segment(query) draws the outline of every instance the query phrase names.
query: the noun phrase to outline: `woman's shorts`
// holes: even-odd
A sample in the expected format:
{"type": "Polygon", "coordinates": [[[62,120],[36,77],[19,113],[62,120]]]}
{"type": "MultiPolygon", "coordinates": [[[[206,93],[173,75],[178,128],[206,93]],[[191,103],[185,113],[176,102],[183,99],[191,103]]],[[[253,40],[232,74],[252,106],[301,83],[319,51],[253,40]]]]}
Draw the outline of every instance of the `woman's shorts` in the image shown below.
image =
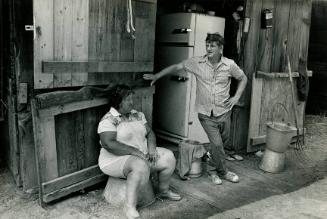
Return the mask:
{"type": "MultiPolygon", "coordinates": [[[[133,155],[128,155],[118,156],[113,154],[109,152],[105,149],[101,148],[99,159],[99,166],[102,172],[110,176],[116,177],[119,178],[127,178],[124,174],[124,167],[127,161],[133,155]]],[[[165,148],[157,147],[157,149],[159,156],[163,158],[167,153],[171,153],[171,151],[165,148]]]]}

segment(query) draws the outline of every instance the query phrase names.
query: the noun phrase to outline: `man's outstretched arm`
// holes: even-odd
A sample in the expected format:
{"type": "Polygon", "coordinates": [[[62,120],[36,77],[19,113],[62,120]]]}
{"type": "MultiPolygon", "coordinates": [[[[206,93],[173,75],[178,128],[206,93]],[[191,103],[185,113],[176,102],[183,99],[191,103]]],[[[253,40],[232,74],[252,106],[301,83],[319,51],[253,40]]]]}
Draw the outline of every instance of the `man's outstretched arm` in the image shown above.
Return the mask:
{"type": "Polygon", "coordinates": [[[156,74],[144,74],[143,77],[146,80],[151,80],[151,86],[159,79],[174,72],[179,71],[183,69],[183,63],[178,63],[165,68],[156,74]]]}

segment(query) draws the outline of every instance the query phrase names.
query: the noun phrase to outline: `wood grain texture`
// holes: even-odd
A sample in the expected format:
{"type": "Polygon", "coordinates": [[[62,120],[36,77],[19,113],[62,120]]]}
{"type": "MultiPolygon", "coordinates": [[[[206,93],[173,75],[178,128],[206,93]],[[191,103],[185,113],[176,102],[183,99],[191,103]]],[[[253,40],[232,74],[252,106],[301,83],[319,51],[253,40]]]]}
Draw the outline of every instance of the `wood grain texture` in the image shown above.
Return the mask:
{"type": "Polygon", "coordinates": [[[107,73],[111,73],[109,76],[113,77],[118,75],[123,76],[122,72],[153,72],[153,62],[130,62],[108,61],[42,61],[42,71],[44,72],[55,73],[56,75],[63,74],[67,74],[63,72],[75,72],[75,75],[81,74],[83,75],[85,74],[81,72],[99,73],[103,73],[104,75],[108,75],[107,73]],[[121,73],[119,74],[111,74],[113,73],[121,73]]]}
{"type": "MultiPolygon", "coordinates": [[[[289,74],[286,72],[269,72],[257,71],[257,78],[272,78],[270,79],[275,78],[289,78],[289,74]]],[[[299,77],[299,73],[297,72],[292,72],[292,78],[297,77],[299,77]]],[[[312,71],[307,71],[308,78],[309,77],[313,76],[312,75],[312,71]]]]}
{"type": "MultiPolygon", "coordinates": [[[[79,163],[80,162],[79,157],[80,156],[79,152],[80,148],[84,148],[84,142],[79,142],[79,136],[84,132],[79,133],[80,129],[80,124],[83,125],[81,117],[81,111],[75,111],[77,112],[66,113],[59,115],[55,117],[55,129],[56,145],[58,169],[58,176],[63,176],[70,173],[80,170],[79,163]]],[[[83,158],[80,160],[83,161],[83,158]]]]}
{"type": "MultiPolygon", "coordinates": [[[[292,61],[292,71],[296,73],[300,55],[307,58],[308,34],[308,28],[310,25],[309,19],[311,8],[311,1],[282,1],[272,0],[270,1],[263,1],[262,8],[273,8],[273,27],[269,30],[258,29],[259,39],[257,62],[257,77],[252,83],[252,93],[249,132],[248,145],[248,151],[252,151],[256,149],[251,147],[250,138],[255,139],[256,137],[265,135],[266,131],[266,122],[273,119],[277,121],[287,121],[294,125],[295,118],[292,107],[291,88],[286,67],[287,53],[292,61]],[[288,109],[286,113],[281,109],[280,104],[282,104],[288,109]],[[287,43],[286,51],[283,46],[286,41],[287,43]]],[[[297,118],[300,128],[303,126],[304,104],[298,101],[296,107],[298,118],[297,118]]],[[[299,74],[293,73],[295,77],[299,74]]],[[[311,70],[308,74],[312,75],[311,70]]]]}
{"type": "MultiPolygon", "coordinates": [[[[72,50],[73,22],[72,18],[73,12],[73,0],[54,0],[54,56],[54,60],[59,61],[66,61],[72,59],[72,50]]],[[[70,87],[72,78],[70,71],[65,71],[54,75],[54,87],[70,87]]]]}
{"type": "Polygon", "coordinates": [[[263,85],[263,79],[258,79],[260,78],[253,77],[252,82],[251,104],[250,113],[249,129],[247,145],[247,152],[251,152],[257,149],[252,147],[253,145],[251,141],[252,138],[258,136],[259,134],[260,117],[261,111],[261,101],[263,85]]]}
{"type": "Polygon", "coordinates": [[[290,14],[291,0],[287,0],[281,1],[275,0],[274,16],[273,23],[273,45],[272,54],[271,67],[270,71],[273,72],[286,72],[286,65],[287,65],[284,47],[284,43],[289,40],[288,39],[288,31],[290,19],[290,14]]]}
{"type": "Polygon", "coordinates": [[[156,1],[132,1],[133,15],[133,20],[136,30],[135,35],[135,39],[126,31],[127,13],[127,1],[113,0],[109,1],[105,0],[83,0],[79,1],[71,0],[46,0],[39,4],[36,0],[37,6],[35,10],[47,12],[47,17],[43,13],[37,14],[36,25],[41,26],[36,28],[37,38],[35,45],[35,87],[40,88],[66,87],[90,85],[102,85],[112,83],[119,83],[123,82],[128,84],[134,80],[142,78],[142,72],[153,72],[154,43],[156,11],[156,1]],[[54,65],[50,67],[46,63],[44,73],[40,74],[42,68],[41,61],[61,61],[65,63],[60,66],[54,65]],[[103,64],[85,68],[85,64],[76,64],[78,61],[85,62],[103,62],[103,64]],[[106,62],[110,63],[123,62],[118,68],[115,64],[105,65],[106,62]],[[76,63],[72,65],[66,61],[72,61],[76,63]],[[46,77],[45,83],[41,77],[46,77]],[[43,27],[47,34],[42,32],[43,27]],[[132,74],[124,74],[127,72],[132,72],[132,74]],[[107,72],[115,72],[111,74],[107,74],[107,72]]]}
{"type": "Polygon", "coordinates": [[[38,119],[40,123],[39,127],[39,131],[38,129],[37,132],[39,140],[38,149],[39,155],[41,159],[40,161],[41,169],[42,182],[47,181],[54,179],[59,176],[58,175],[58,169],[56,145],[55,130],[55,124],[54,117],[46,117],[38,119]]]}
{"type": "MultiPolygon", "coordinates": [[[[253,98],[253,91],[251,95],[251,89],[253,86],[250,82],[253,81],[257,66],[257,59],[259,43],[259,34],[261,25],[260,20],[261,19],[260,14],[262,8],[263,0],[256,1],[252,0],[248,0],[246,3],[246,7],[245,16],[251,19],[250,24],[249,32],[245,35],[244,58],[244,72],[246,73],[249,82],[246,89],[245,91],[244,98],[245,105],[250,105],[251,98],[257,102],[257,98],[254,99],[253,98]]],[[[239,138],[238,140],[232,140],[235,141],[234,145],[238,145],[237,147],[243,146],[241,148],[249,147],[249,137],[253,131],[251,128],[252,127],[250,124],[249,129],[242,130],[242,132],[245,132],[247,137],[243,139],[239,138]]],[[[244,121],[248,124],[252,121],[252,116],[249,120],[249,115],[245,115],[244,121]]],[[[240,130],[241,124],[236,124],[238,125],[234,125],[234,132],[238,132],[240,130]]],[[[251,110],[250,115],[252,115],[254,109],[252,104],[250,110],[251,110]]],[[[242,125],[246,127],[245,123],[242,125]]]]}
{"type": "Polygon", "coordinates": [[[84,111],[83,116],[84,114],[84,122],[83,120],[84,128],[84,140],[85,150],[84,159],[85,167],[87,167],[98,164],[97,163],[99,154],[101,147],[99,143],[99,138],[97,132],[97,128],[98,124],[103,116],[108,110],[107,104],[104,105],[90,108],[84,111]]]}
{"type": "Polygon", "coordinates": [[[58,190],[64,187],[66,187],[84,180],[101,174],[101,170],[99,169],[98,165],[94,165],[84,169],[55,179],[44,183],[42,185],[44,193],[50,193],[54,191],[58,190]]]}
{"type": "Polygon", "coordinates": [[[53,88],[53,74],[46,74],[42,73],[41,66],[41,61],[45,59],[52,60],[53,58],[53,37],[54,33],[53,26],[53,0],[33,0],[33,13],[35,18],[35,22],[34,27],[35,25],[36,38],[34,41],[34,88],[38,89],[45,88],[53,88]]]}
{"type": "Polygon", "coordinates": [[[22,180],[23,192],[28,190],[37,188],[37,172],[36,168],[35,149],[33,135],[33,128],[32,117],[31,112],[22,112],[18,114],[19,133],[20,151],[20,172],[22,180]]]}
{"type": "MultiPolygon", "coordinates": [[[[72,60],[79,61],[88,61],[88,42],[89,34],[88,30],[89,26],[89,0],[80,0],[78,1],[73,1],[72,24],[73,31],[72,36],[72,60]]],[[[73,72],[72,75],[72,86],[82,86],[87,84],[88,78],[88,71],[81,71],[77,73],[73,72]]]]}
{"type": "Polygon", "coordinates": [[[44,194],[42,198],[45,203],[49,203],[50,202],[58,199],[74,192],[78,191],[96,184],[104,181],[109,177],[103,174],[99,174],[90,178],[86,178],[85,180],[79,182],[52,192],[47,194],[44,194]]]}

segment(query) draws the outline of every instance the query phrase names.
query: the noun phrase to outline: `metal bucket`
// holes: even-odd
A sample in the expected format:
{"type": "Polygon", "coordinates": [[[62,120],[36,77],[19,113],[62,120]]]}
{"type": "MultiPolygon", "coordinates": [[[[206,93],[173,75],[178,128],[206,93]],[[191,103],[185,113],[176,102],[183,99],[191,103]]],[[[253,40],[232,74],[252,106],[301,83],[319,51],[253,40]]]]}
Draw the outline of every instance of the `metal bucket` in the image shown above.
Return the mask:
{"type": "Polygon", "coordinates": [[[285,164],[285,154],[283,153],[279,153],[266,149],[262,160],[259,166],[259,168],[266,172],[275,173],[281,172],[284,168],[285,164]]]}
{"type": "Polygon", "coordinates": [[[296,130],[296,128],[287,124],[279,122],[270,122],[272,123],[267,123],[266,145],[266,147],[272,151],[280,153],[284,153],[291,142],[293,134],[296,130]]]}
{"type": "Polygon", "coordinates": [[[201,158],[199,158],[192,161],[190,172],[189,170],[188,175],[188,176],[192,178],[196,178],[201,176],[202,174],[202,163],[201,158]]]}
{"type": "Polygon", "coordinates": [[[297,129],[290,125],[283,122],[274,122],[274,111],[278,105],[281,106],[284,111],[288,114],[286,107],[280,103],[276,103],[272,109],[272,122],[267,122],[266,143],[266,149],[264,155],[260,164],[259,168],[267,172],[276,173],[281,171],[284,169],[285,157],[284,153],[287,149],[291,142],[293,134],[297,129]]]}

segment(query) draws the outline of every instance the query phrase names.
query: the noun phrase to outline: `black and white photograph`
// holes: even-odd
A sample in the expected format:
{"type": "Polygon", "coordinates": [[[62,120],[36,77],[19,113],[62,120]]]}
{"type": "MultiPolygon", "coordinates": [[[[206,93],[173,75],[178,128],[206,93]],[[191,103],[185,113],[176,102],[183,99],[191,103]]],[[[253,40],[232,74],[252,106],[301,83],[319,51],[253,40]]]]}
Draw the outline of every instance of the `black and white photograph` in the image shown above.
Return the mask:
{"type": "Polygon", "coordinates": [[[207,219],[327,219],[327,0],[0,0],[0,214],[0,219],[207,219]]]}

